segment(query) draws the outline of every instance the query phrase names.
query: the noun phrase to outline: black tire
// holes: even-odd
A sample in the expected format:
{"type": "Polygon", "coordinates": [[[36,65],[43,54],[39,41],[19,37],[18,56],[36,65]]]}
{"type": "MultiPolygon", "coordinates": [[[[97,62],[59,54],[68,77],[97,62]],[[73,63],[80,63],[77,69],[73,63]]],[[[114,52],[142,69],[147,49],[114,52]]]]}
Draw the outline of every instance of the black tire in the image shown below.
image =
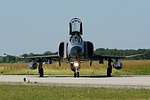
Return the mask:
{"type": "Polygon", "coordinates": [[[112,69],[111,68],[107,68],[107,77],[111,77],[112,69]]]}
{"type": "Polygon", "coordinates": [[[74,72],[74,78],[76,78],[77,74],[78,73],[74,72]]]}
{"type": "Polygon", "coordinates": [[[77,72],[77,78],[79,78],[79,72],[77,72]]]}
{"type": "Polygon", "coordinates": [[[43,77],[44,71],[43,73],[43,68],[41,68],[40,67],[39,72],[40,77],[43,77]]]}

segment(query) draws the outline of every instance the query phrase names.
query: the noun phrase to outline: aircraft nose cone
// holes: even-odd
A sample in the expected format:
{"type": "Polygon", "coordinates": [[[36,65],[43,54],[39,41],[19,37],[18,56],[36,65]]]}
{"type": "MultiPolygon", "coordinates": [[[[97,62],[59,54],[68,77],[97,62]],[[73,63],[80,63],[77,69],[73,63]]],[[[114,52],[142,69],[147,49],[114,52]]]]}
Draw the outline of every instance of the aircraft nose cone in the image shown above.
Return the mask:
{"type": "Polygon", "coordinates": [[[71,48],[70,52],[71,56],[74,56],[72,57],[77,56],[81,56],[82,54],[82,48],[78,46],[75,46],[71,48]]]}

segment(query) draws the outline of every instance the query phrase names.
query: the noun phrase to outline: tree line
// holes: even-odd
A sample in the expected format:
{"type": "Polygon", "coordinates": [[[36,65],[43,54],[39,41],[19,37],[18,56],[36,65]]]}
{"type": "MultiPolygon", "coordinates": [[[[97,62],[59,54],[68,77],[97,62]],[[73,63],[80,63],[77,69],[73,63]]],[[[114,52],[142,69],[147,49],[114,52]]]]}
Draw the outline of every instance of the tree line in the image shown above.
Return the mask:
{"type": "Polygon", "coordinates": [[[0,56],[0,63],[17,63],[28,62],[28,60],[26,59],[22,59],[25,57],[35,56],[48,55],[55,54],[50,51],[47,51],[42,54],[37,54],[31,53],[27,54],[23,54],[17,57],[18,56],[0,56]]]}
{"type": "Polygon", "coordinates": [[[137,49],[139,50],[130,49],[122,50],[124,49],[117,50],[119,49],[111,49],[105,48],[107,49],[103,48],[99,48],[95,50],[95,52],[96,54],[107,55],[122,56],[127,56],[139,54],[143,54],[145,55],[130,58],[126,58],[126,59],[137,60],[146,60],[150,59],[150,49],[137,49]]]}
{"type": "MultiPolygon", "coordinates": [[[[120,49],[122,50],[115,49],[111,49],[105,48],[107,49],[103,48],[99,48],[95,50],[94,53],[96,54],[107,55],[122,56],[127,56],[132,55],[146,53],[142,56],[139,56],[130,58],[126,58],[126,59],[135,60],[143,60],[143,59],[145,60],[150,59],[150,49],[137,49],[139,50],[130,49],[124,50],[120,49]]],[[[0,63],[10,63],[25,62],[29,62],[26,60],[18,57],[8,56],[1,56],[0,59],[0,63]]],[[[32,53],[28,54],[23,54],[19,56],[23,57],[37,56],[44,55],[49,55],[54,54],[56,54],[51,52],[51,51],[47,51],[42,54],[36,54],[32,53]]]]}

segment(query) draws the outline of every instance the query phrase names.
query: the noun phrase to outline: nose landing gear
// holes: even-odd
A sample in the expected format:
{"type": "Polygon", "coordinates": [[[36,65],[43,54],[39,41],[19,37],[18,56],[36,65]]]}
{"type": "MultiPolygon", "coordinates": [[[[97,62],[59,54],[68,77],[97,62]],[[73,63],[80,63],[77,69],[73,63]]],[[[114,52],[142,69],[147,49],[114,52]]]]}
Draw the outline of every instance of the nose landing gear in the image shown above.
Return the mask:
{"type": "Polygon", "coordinates": [[[79,78],[79,73],[77,68],[75,68],[74,74],[74,78],[79,78]]]}
{"type": "Polygon", "coordinates": [[[79,64],[75,63],[77,64],[73,63],[70,63],[70,67],[71,69],[74,73],[74,78],[79,78],[80,74],[79,76],[80,63],[77,63],[79,64]],[[77,67],[76,64],[78,65],[77,67]]]}

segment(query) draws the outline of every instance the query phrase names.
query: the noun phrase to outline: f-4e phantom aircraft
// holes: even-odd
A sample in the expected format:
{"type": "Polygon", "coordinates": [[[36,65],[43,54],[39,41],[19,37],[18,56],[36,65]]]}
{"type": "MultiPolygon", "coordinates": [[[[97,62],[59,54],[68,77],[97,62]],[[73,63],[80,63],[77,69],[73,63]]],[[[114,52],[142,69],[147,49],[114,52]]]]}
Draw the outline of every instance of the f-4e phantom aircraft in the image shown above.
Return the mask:
{"type": "MultiPolygon", "coordinates": [[[[52,60],[57,59],[59,62],[59,66],[61,65],[61,61],[65,61],[69,62],[71,70],[74,72],[74,77],[79,77],[79,70],[81,67],[81,62],[86,61],[90,61],[90,66],[92,66],[92,61],[94,60],[98,60],[100,64],[103,64],[104,60],[106,60],[108,61],[107,76],[110,77],[112,72],[112,64],[113,60],[111,59],[115,59],[114,64],[113,62],[113,67],[116,69],[121,69],[122,67],[122,63],[119,61],[117,60],[120,58],[125,58],[137,56],[142,55],[142,54],[133,55],[129,56],[118,56],[100,55],[100,54],[98,55],[94,53],[94,46],[92,42],[88,41],[84,41],[82,37],[83,33],[82,23],[80,19],[78,18],[72,18],[69,24],[69,36],[70,34],[69,42],[62,42],[59,44],[58,53],[58,54],[53,55],[39,56],[25,57],[28,59],[32,59],[32,63],[31,61],[29,64],[30,69],[35,69],[38,67],[39,72],[39,76],[42,77],[44,73],[42,65],[43,65],[43,62],[48,62],[50,65],[52,62],[52,60]],[[40,64],[37,64],[38,63],[40,64]]],[[[7,55],[6,53],[5,55],[7,55]]]]}

